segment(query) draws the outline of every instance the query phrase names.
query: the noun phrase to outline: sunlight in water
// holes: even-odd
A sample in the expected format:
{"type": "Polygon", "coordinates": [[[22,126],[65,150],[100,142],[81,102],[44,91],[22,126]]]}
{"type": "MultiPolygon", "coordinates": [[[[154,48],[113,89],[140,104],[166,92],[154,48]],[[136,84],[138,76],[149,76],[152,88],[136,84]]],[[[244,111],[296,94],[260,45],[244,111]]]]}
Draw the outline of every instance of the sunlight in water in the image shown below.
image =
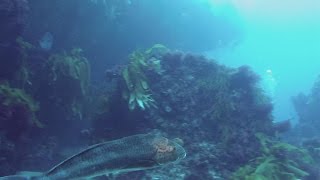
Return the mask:
{"type": "Polygon", "coordinates": [[[320,0],[280,0],[282,1],[276,0],[205,0],[208,5],[211,6],[214,12],[222,13],[229,13],[226,11],[234,10],[245,19],[260,18],[272,20],[292,20],[297,21],[307,18],[312,18],[312,16],[315,21],[316,16],[320,15],[320,0]]]}
{"type": "Polygon", "coordinates": [[[305,87],[311,87],[315,77],[318,73],[318,68],[320,65],[320,53],[319,49],[320,45],[320,24],[318,19],[320,18],[320,0],[206,0],[207,6],[208,4],[214,14],[220,16],[227,16],[233,21],[242,21],[236,24],[241,25],[244,34],[243,39],[232,48],[222,48],[218,52],[215,48],[212,53],[213,58],[223,59],[223,63],[233,66],[239,66],[243,64],[248,64],[255,69],[256,72],[264,72],[260,75],[265,76],[265,70],[271,68],[276,75],[278,82],[277,88],[272,90],[277,103],[275,109],[275,115],[276,119],[284,119],[289,116],[286,108],[290,106],[290,97],[302,91],[306,91],[305,87]],[[295,80],[285,81],[288,79],[293,79],[295,80]]]}

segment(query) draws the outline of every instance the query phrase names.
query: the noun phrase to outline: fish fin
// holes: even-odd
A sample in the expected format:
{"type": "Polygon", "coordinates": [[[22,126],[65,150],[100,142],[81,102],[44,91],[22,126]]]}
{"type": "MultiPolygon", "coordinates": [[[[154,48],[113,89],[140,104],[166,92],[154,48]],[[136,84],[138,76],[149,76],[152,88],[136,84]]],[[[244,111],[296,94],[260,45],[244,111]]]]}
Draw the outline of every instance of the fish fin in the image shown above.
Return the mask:
{"type": "Polygon", "coordinates": [[[83,150],[76,154],[75,154],[72,156],[61,162],[48,171],[48,173],[52,172],[53,171],[60,166],[61,166],[66,163],[72,159],[76,158],[81,155],[97,147],[102,146],[108,142],[103,142],[105,143],[101,143],[90,146],[86,149],[83,150]]]}
{"type": "Polygon", "coordinates": [[[15,175],[7,176],[0,177],[0,180],[30,180],[34,178],[34,177],[41,176],[42,174],[41,172],[37,172],[25,171],[21,171],[19,172],[15,175]]]}
{"type": "Polygon", "coordinates": [[[24,178],[25,177],[13,175],[11,176],[6,176],[0,177],[0,180],[28,180],[24,178]]]}
{"type": "Polygon", "coordinates": [[[9,175],[11,176],[6,176],[0,177],[0,180],[31,180],[32,178],[32,176],[17,175],[9,175]]]}
{"type": "Polygon", "coordinates": [[[19,172],[15,175],[6,176],[0,177],[0,180],[30,180],[34,178],[35,177],[40,176],[43,174],[40,172],[35,172],[25,171],[21,171],[19,172]]]}

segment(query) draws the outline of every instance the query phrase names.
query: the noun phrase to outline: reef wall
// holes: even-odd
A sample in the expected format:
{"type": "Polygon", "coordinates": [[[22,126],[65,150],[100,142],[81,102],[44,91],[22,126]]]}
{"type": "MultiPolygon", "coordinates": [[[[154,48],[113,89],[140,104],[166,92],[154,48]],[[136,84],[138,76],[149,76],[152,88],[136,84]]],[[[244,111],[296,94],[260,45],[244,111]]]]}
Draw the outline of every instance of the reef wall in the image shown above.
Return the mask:
{"type": "Polygon", "coordinates": [[[310,167],[314,162],[308,151],[296,147],[279,141],[277,127],[272,121],[272,104],[259,85],[259,77],[248,67],[230,68],[202,56],[171,50],[158,43],[149,49],[135,51],[129,55],[127,63],[117,65],[106,71],[104,81],[91,83],[90,78],[91,70],[89,60],[85,57],[82,49],[76,48],[62,52],[53,52],[41,49],[25,41],[21,38],[17,38],[18,47],[22,54],[18,76],[3,78],[0,85],[0,106],[1,140],[0,175],[13,174],[18,171],[35,169],[44,171],[80,149],[73,147],[85,146],[133,134],[155,132],[170,137],[178,137],[183,142],[188,154],[186,159],[176,164],[159,169],[118,175],[118,179],[147,179],[156,176],[163,179],[216,179],[289,178],[301,178],[313,175],[310,167]]]}

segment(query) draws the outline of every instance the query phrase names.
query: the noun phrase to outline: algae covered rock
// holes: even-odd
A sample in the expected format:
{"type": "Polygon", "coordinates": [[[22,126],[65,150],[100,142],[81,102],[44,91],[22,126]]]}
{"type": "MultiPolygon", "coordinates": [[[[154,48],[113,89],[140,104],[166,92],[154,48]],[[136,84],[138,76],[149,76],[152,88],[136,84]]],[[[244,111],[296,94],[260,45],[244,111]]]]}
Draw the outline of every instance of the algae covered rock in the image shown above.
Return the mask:
{"type": "MultiPolygon", "coordinates": [[[[120,73],[111,73],[116,80],[116,89],[112,94],[109,104],[113,109],[98,119],[98,125],[94,126],[97,136],[103,136],[105,127],[115,127],[112,132],[144,131],[153,128],[181,137],[187,142],[186,147],[189,153],[186,163],[191,165],[187,167],[194,172],[200,173],[208,179],[221,176],[228,178],[233,171],[249,162],[250,160],[260,156],[261,152],[256,149],[261,145],[255,134],[259,132],[272,136],[274,133],[272,119],[272,105],[270,100],[264,93],[259,85],[259,78],[249,67],[229,68],[203,56],[169,50],[159,45],[155,45],[163,50],[156,51],[146,50],[132,53],[127,64],[121,69],[120,73]],[[119,124],[126,124],[120,127],[119,124]],[[135,111],[139,109],[145,111],[135,111]]],[[[182,171],[185,177],[193,177],[188,172],[182,171]]]]}

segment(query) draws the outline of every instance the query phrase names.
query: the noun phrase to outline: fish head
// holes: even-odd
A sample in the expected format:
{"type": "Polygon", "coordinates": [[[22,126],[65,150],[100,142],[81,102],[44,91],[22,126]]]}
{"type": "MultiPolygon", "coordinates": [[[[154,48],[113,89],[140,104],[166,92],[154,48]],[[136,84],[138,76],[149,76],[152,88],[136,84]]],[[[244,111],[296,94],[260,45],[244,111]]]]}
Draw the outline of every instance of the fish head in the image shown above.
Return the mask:
{"type": "Polygon", "coordinates": [[[122,172],[127,172],[139,170],[144,170],[154,168],[168,164],[176,162],[186,157],[186,152],[182,145],[181,140],[175,140],[177,139],[170,140],[164,137],[156,135],[157,136],[147,134],[145,137],[141,138],[143,141],[142,146],[131,147],[131,151],[124,159],[123,157],[123,161],[126,165],[121,168],[116,170],[117,173],[122,172]],[[135,147],[137,149],[135,152],[135,147]]]}
{"type": "Polygon", "coordinates": [[[153,142],[153,146],[155,149],[155,153],[154,160],[158,165],[162,165],[174,162],[176,162],[186,157],[186,152],[182,145],[181,141],[177,139],[170,140],[166,138],[162,137],[158,137],[160,138],[156,138],[153,142]]]}

